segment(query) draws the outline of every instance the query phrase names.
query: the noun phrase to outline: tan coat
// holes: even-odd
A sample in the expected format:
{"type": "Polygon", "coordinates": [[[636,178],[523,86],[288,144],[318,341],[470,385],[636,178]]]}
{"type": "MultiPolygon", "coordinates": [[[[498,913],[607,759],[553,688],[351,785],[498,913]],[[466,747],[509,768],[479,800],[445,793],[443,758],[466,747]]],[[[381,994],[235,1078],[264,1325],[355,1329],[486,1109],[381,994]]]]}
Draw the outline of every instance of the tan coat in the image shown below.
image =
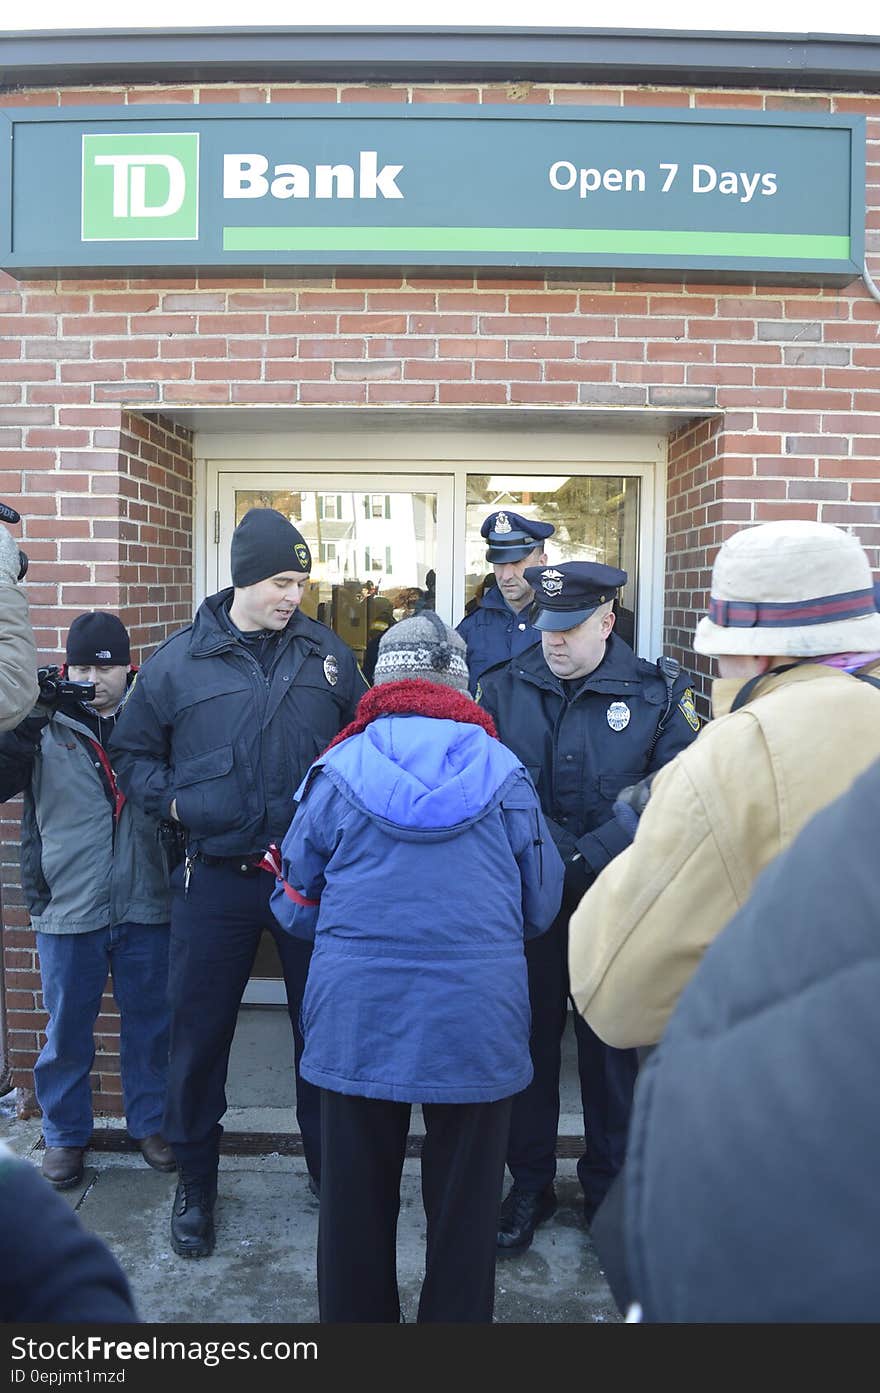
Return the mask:
{"type": "Polygon", "coordinates": [[[38,689],[36,676],[37,657],[26,595],[14,584],[0,582],[0,731],[12,730],[29,714],[37,699],[38,689]]]}
{"type": "MultiPolygon", "coordinates": [[[[727,714],[742,681],[718,679],[713,688],[713,720],[693,743],[658,773],[633,843],[603,870],[571,918],[569,944],[571,990],[576,1006],[602,1040],[618,1048],[656,1043],[677,1001],[709,944],[748,897],[756,877],[816,812],[838,797],[880,754],[880,690],[838,669],[810,662],[760,684],[747,704],[733,714],[727,714]]],[[[880,662],[865,670],[880,677],[880,662]]]]}

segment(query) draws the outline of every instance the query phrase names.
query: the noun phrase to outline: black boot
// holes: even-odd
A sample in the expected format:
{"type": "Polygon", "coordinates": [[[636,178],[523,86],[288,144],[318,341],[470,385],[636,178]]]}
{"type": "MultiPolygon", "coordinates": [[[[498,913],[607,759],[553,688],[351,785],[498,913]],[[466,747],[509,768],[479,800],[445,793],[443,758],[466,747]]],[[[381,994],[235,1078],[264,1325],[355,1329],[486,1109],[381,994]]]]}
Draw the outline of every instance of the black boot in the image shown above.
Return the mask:
{"type": "Polygon", "coordinates": [[[217,1191],[217,1171],[196,1173],[181,1168],[172,1211],[171,1224],[171,1242],[174,1252],[185,1258],[200,1258],[209,1256],[214,1249],[215,1237],[213,1214],[217,1191]]]}
{"type": "Polygon", "coordinates": [[[497,1246],[499,1256],[523,1251],[531,1244],[536,1227],[555,1212],[557,1205],[553,1184],[540,1191],[521,1190],[514,1184],[501,1206],[497,1246]]]}

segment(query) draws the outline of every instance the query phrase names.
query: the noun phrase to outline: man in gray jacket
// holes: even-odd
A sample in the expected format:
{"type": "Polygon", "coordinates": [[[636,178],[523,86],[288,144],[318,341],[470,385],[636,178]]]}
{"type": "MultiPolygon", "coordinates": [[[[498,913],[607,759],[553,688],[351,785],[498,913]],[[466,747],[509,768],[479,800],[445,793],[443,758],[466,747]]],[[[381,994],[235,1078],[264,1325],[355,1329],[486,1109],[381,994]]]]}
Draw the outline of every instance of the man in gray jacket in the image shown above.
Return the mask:
{"type": "Polygon", "coordinates": [[[135,674],[131,671],[129,634],[117,616],[105,613],[87,613],[73,621],[67,639],[67,679],[94,684],[95,696],[88,703],[72,695],[41,701],[16,729],[0,736],[0,802],[24,792],[21,854],[23,891],[37,939],[44,1003],[49,1015],[46,1043],[35,1066],[35,1092],[43,1113],[44,1177],[60,1189],[79,1182],[93,1124],[89,1076],[95,1054],[94,1027],[110,968],[121,1019],[121,1075],[128,1128],[148,1164],[160,1170],[175,1170],[173,1154],[159,1131],[165,1101],[168,1049],[168,863],[156,819],[127,801],[119,789],[105,747],[135,674]]]}

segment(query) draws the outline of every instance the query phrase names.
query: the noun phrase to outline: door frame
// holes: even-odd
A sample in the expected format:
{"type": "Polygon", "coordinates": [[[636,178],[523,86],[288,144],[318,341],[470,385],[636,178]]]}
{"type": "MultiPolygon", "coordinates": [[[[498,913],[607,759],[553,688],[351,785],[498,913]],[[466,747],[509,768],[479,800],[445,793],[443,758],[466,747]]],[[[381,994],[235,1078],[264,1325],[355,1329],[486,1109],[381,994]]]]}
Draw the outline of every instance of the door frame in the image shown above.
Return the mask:
{"type": "MultiPolygon", "coordinates": [[[[195,604],[220,587],[228,575],[229,527],[221,505],[247,477],[264,485],[288,483],[290,472],[314,479],[320,470],[323,484],[355,480],[354,488],[371,492],[378,477],[390,482],[404,478],[410,487],[452,479],[451,568],[437,564],[437,612],[449,624],[459,621],[465,604],[466,475],[476,472],[528,472],[533,475],[558,475],[561,470],[580,475],[637,477],[640,481],[638,564],[638,651],[649,658],[662,652],[666,524],[666,436],[637,433],[576,433],[525,428],[520,432],[479,429],[455,431],[359,431],[354,416],[351,431],[302,431],[196,436],[195,571],[195,604]]],[[[438,498],[438,537],[442,540],[438,498]]]]}
{"type": "MultiPolygon", "coordinates": [[[[357,416],[353,414],[351,430],[236,433],[196,432],[194,551],[196,605],[229,581],[229,548],[235,487],[289,486],[291,472],[309,488],[378,492],[395,484],[436,489],[438,496],[437,614],[452,625],[464,612],[467,475],[476,472],[589,475],[634,477],[640,480],[638,536],[638,652],[654,657],[661,652],[664,602],[667,437],[659,434],[591,432],[576,433],[537,429],[524,420],[522,431],[482,429],[436,431],[430,430],[360,431],[357,416]],[[444,525],[449,527],[449,568],[440,560],[444,525]]],[[[241,1004],[286,1005],[284,979],[250,978],[241,1004]]]]}

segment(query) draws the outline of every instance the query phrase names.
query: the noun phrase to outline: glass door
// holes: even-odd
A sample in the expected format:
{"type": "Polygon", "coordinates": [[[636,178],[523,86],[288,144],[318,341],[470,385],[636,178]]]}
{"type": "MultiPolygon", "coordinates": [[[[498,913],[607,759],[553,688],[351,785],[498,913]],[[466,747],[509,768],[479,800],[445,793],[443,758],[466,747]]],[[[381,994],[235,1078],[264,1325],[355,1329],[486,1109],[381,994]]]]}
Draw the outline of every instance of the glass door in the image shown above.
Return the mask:
{"type": "MultiPolygon", "coordinates": [[[[453,477],[291,472],[219,474],[217,587],[230,585],[229,556],[232,531],[251,507],[272,507],[289,519],[308,541],[313,561],[310,582],[302,602],[303,611],[328,626],[352,649],[370,681],[381,636],[392,624],[424,608],[435,609],[451,623],[453,477]]],[[[247,1004],[285,1002],[280,966],[272,938],[264,933],[245,998],[247,1004]]]]}
{"type": "Polygon", "coordinates": [[[624,569],[629,577],[615,604],[617,633],[631,646],[635,648],[638,616],[640,478],[631,476],[604,474],[536,474],[508,465],[492,473],[467,474],[466,521],[465,602],[471,609],[495,579],[492,569],[485,561],[485,543],[479,528],[487,514],[498,508],[508,508],[525,517],[552,524],[555,530],[544,546],[550,565],[572,560],[593,561],[624,569]]]}

